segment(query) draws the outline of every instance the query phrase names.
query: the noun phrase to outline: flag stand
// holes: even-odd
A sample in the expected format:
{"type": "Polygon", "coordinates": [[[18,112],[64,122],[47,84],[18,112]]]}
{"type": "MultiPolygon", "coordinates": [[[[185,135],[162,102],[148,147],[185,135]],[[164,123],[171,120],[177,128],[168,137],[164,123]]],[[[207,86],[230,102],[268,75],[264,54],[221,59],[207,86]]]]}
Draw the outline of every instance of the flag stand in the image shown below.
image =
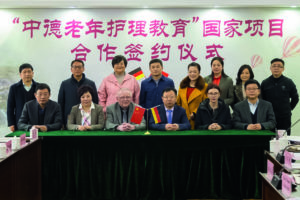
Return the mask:
{"type": "Polygon", "coordinates": [[[148,110],[150,109],[145,109],[147,110],[147,114],[146,127],[147,131],[143,134],[148,135],[150,135],[151,134],[148,129],[148,122],[149,124],[148,117],[148,110]]]}

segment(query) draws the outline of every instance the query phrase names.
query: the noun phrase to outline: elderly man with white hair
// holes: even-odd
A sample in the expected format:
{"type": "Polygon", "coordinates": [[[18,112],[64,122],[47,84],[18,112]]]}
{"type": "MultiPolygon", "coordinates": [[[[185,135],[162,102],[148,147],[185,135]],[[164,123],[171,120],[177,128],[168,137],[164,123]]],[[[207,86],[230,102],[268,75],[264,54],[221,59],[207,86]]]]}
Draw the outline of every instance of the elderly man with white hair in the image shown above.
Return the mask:
{"type": "Polygon", "coordinates": [[[130,122],[130,120],[133,114],[135,106],[137,105],[132,102],[132,93],[129,89],[125,88],[122,88],[118,91],[117,96],[117,102],[107,107],[106,112],[106,129],[109,130],[128,131],[137,130],[141,130],[145,129],[146,125],[145,119],[143,118],[141,123],[140,124],[136,124],[132,122],[130,122]]]}

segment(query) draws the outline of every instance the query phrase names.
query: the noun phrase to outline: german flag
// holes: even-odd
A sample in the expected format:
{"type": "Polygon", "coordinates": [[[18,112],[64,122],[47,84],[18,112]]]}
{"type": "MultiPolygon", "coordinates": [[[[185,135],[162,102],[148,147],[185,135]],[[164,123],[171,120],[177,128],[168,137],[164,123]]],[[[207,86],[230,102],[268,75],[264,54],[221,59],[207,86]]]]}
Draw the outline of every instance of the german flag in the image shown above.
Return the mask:
{"type": "Polygon", "coordinates": [[[139,67],[134,70],[130,72],[129,73],[129,74],[134,76],[136,79],[137,80],[142,79],[140,78],[145,78],[145,76],[141,68],[142,67],[139,67]]]}
{"type": "Polygon", "coordinates": [[[152,115],[154,119],[155,123],[156,124],[161,122],[161,121],[157,107],[158,106],[151,108],[152,115]]]}

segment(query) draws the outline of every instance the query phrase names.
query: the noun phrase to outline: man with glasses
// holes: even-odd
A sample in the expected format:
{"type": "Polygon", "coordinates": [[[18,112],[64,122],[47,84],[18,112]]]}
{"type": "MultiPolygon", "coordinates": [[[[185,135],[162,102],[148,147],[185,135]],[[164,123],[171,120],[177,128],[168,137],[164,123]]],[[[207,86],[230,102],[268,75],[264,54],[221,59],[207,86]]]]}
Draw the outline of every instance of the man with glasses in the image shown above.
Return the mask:
{"type": "Polygon", "coordinates": [[[71,71],[72,73],[71,78],[67,79],[62,82],[59,90],[58,99],[58,103],[60,104],[62,112],[63,121],[64,127],[65,127],[67,123],[68,115],[70,114],[71,108],[75,105],[80,104],[80,99],[77,93],[79,87],[83,85],[88,85],[92,87],[94,92],[94,94],[92,97],[92,101],[97,104],[98,104],[98,97],[95,82],[85,77],[84,70],[85,70],[84,66],[84,62],[81,60],[73,60],[71,63],[71,71]]]}
{"type": "Polygon", "coordinates": [[[36,99],[30,101],[25,104],[20,118],[18,123],[18,127],[20,130],[29,131],[33,126],[43,132],[49,131],[60,130],[62,124],[61,113],[59,104],[49,99],[50,97],[50,89],[47,84],[41,83],[42,84],[37,84],[35,94],[36,99]]]}
{"type": "Polygon", "coordinates": [[[285,64],[283,60],[278,58],[274,58],[271,62],[270,68],[272,75],[263,81],[261,87],[261,95],[264,100],[271,102],[273,107],[277,123],[276,128],[279,129],[287,130],[287,134],[290,135],[291,119],[292,111],[296,106],[299,100],[299,97],[296,86],[292,80],[286,77],[282,74],[284,70],[284,64],[285,64]]]}
{"type": "Polygon", "coordinates": [[[191,125],[190,124],[185,111],[182,107],[175,105],[177,97],[177,93],[176,89],[172,88],[167,88],[162,91],[162,98],[163,104],[162,104],[158,107],[157,108],[158,112],[161,122],[157,123],[156,124],[152,114],[149,121],[149,125],[150,129],[157,130],[165,130],[170,131],[183,130],[187,130],[191,129],[191,125]]]}
{"type": "Polygon", "coordinates": [[[142,130],[146,128],[146,123],[144,118],[143,118],[141,123],[140,124],[136,124],[130,121],[133,114],[135,107],[135,105],[137,105],[132,102],[132,91],[127,88],[122,88],[118,91],[117,96],[117,102],[113,104],[112,104],[106,108],[106,129],[108,130],[127,131],[138,130],[142,130]]]}
{"type": "Polygon", "coordinates": [[[236,129],[253,130],[271,130],[275,128],[276,124],[275,116],[273,110],[271,103],[267,101],[258,98],[260,94],[260,85],[258,81],[251,79],[246,81],[244,85],[247,99],[238,103],[234,106],[233,119],[233,124],[236,129]]]}

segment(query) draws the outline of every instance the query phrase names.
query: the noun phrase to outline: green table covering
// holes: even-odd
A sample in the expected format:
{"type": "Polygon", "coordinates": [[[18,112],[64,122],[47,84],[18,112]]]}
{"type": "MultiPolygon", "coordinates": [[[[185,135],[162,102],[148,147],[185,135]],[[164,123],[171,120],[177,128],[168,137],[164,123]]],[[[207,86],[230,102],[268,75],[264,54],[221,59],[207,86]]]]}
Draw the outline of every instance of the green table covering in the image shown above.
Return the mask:
{"type": "MultiPolygon", "coordinates": [[[[124,133],[120,132],[100,131],[91,132],[59,131],[39,133],[42,138],[42,167],[43,199],[85,200],[104,199],[108,200],[117,199],[188,199],[219,198],[226,199],[261,198],[261,183],[258,172],[265,172],[264,150],[269,150],[269,141],[275,134],[268,131],[256,131],[228,130],[226,131],[178,131],[170,132],[150,131],[150,134],[145,134],[145,131],[137,131],[124,133]]],[[[7,136],[17,136],[25,132],[18,131],[7,136]]]]}

